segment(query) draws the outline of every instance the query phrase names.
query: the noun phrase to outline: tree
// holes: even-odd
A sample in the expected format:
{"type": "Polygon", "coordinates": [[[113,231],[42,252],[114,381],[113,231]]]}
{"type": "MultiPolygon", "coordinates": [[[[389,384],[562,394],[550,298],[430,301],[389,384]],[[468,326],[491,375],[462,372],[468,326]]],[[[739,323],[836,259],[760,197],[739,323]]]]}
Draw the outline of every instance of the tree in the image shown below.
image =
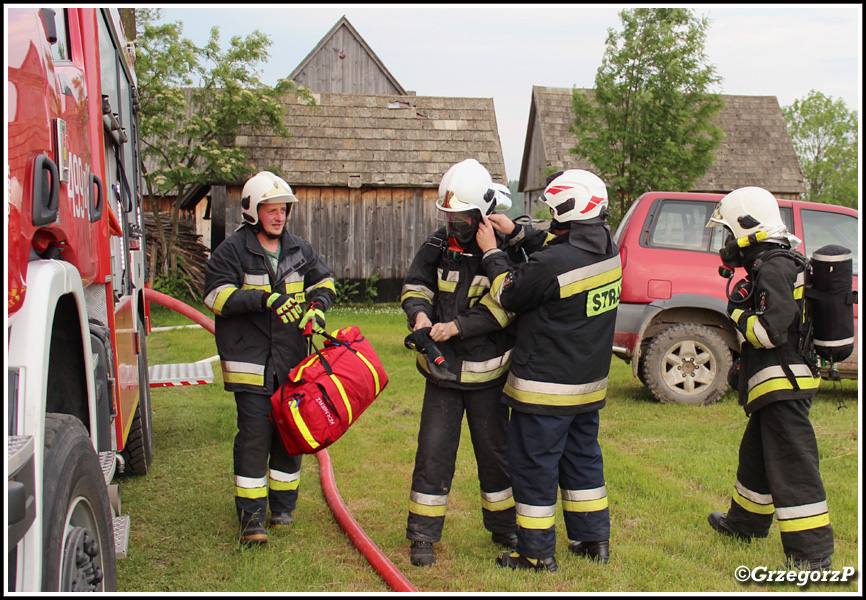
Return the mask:
{"type": "Polygon", "coordinates": [[[722,80],[708,62],[703,50],[709,19],[695,17],[691,10],[682,8],[638,8],[619,12],[623,27],[621,33],[609,28],[604,57],[596,75],[594,91],[573,90],[575,121],[570,130],[577,138],[577,144],[569,151],[588,160],[611,189],[612,226],[618,223],[636,197],[649,190],[688,190],[710,167],[715,159],[715,151],[723,138],[723,131],[711,122],[723,105],[722,97],[709,90],[722,80]]]}
{"type": "Polygon", "coordinates": [[[849,111],[842,100],[834,99],[812,89],[805,98],[796,100],[792,105],[783,108],[783,114],[796,151],[807,189],[802,199],[811,201],[842,205],[858,208],[858,114],[856,110],[849,111]]]}
{"type": "Polygon", "coordinates": [[[159,241],[152,258],[151,278],[169,275],[179,257],[176,250],[181,203],[186,192],[195,184],[232,183],[244,180],[256,170],[243,151],[235,146],[235,138],[244,126],[254,131],[269,131],[278,136],[289,136],[283,121],[282,96],[293,89],[309,102],[313,101],[309,91],[298,87],[290,80],[282,79],[273,87],[262,84],[256,66],[268,58],[269,38],[257,30],[245,37],[233,36],[226,51],[220,48],[219,28],[212,27],[208,43],[201,49],[182,36],[182,23],[159,23],[164,13],[158,9],[136,9],[138,32],[136,43],[136,62],[140,99],[140,129],[145,167],[143,171],[159,241]],[[156,202],[159,196],[174,197],[171,215],[171,227],[165,227],[156,202]]]}

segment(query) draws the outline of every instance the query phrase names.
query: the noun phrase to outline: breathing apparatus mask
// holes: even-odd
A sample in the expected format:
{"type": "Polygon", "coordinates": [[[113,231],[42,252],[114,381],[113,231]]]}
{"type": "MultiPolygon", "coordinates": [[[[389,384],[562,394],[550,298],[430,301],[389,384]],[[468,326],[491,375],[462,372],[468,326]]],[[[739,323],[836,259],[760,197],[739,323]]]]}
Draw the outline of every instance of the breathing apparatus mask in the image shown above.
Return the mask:
{"type": "MultiPolygon", "coordinates": [[[[450,212],[440,211],[438,217],[445,222],[447,241],[446,255],[451,260],[459,260],[464,256],[473,256],[465,251],[474,244],[478,228],[483,218],[481,209],[472,207],[468,210],[450,212]]],[[[494,199],[496,190],[490,189],[484,194],[483,202],[487,209],[486,216],[494,212],[495,204],[494,199]]]]}
{"type": "Polygon", "coordinates": [[[743,255],[742,253],[745,248],[768,239],[768,234],[764,231],[759,231],[744,237],[738,239],[734,237],[730,231],[726,229],[727,233],[723,244],[719,251],[719,255],[722,263],[719,268],[719,275],[728,279],[732,278],[734,273],[735,268],[744,266],[743,255]]]}

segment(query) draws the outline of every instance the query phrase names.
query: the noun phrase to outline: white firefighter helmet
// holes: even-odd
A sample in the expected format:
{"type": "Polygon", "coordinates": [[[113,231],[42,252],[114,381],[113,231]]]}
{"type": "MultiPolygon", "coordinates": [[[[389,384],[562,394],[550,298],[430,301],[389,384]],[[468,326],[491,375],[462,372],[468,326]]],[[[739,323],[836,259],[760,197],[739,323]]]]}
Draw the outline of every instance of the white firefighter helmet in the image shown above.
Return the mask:
{"type": "Polygon", "coordinates": [[[511,205],[508,188],[501,184],[494,183],[488,170],[476,160],[471,158],[455,164],[443,175],[439,187],[439,196],[436,203],[437,208],[446,212],[463,212],[477,209],[485,216],[491,214],[494,209],[507,210],[511,205]]]}
{"type": "Polygon", "coordinates": [[[540,199],[552,209],[553,218],[560,223],[576,221],[584,221],[602,216],[608,205],[607,189],[603,181],[596,175],[587,171],[578,169],[571,169],[565,171],[549,183],[542,194],[540,199]]]}
{"type": "Polygon", "coordinates": [[[299,201],[286,181],[270,172],[262,171],[247,180],[242,190],[241,205],[242,218],[246,224],[255,225],[259,222],[257,209],[260,204],[269,204],[294,203],[299,201]]]}
{"type": "Polygon", "coordinates": [[[723,197],[716,207],[705,227],[713,227],[721,225],[727,227],[735,239],[739,240],[754,235],[759,237],[749,243],[766,239],[776,239],[788,237],[787,229],[782,220],[777,200],[769,191],[759,187],[751,186],[737,189],[723,197]]]}

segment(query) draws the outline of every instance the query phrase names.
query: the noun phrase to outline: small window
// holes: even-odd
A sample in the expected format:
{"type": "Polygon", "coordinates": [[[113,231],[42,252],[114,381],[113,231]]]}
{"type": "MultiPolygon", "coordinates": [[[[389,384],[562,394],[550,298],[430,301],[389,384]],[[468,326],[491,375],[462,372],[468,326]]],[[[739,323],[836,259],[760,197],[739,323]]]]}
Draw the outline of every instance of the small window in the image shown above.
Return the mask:
{"type": "Polygon", "coordinates": [[[70,61],[70,48],[66,14],[66,9],[59,7],[49,7],[55,12],[54,16],[57,41],[51,45],[51,56],[56,61],[61,60],[70,61]]]}
{"type": "Polygon", "coordinates": [[[711,212],[715,206],[713,203],[676,200],[667,200],[662,202],[656,213],[648,241],[650,246],[661,247],[684,250],[707,251],[712,230],[705,227],[711,212]]]}
{"type": "Polygon", "coordinates": [[[853,275],[858,276],[858,254],[859,250],[858,221],[856,217],[847,214],[809,209],[802,209],[801,214],[803,222],[804,246],[803,251],[808,257],[816,250],[826,245],[839,245],[851,249],[853,260],[853,275]]]}

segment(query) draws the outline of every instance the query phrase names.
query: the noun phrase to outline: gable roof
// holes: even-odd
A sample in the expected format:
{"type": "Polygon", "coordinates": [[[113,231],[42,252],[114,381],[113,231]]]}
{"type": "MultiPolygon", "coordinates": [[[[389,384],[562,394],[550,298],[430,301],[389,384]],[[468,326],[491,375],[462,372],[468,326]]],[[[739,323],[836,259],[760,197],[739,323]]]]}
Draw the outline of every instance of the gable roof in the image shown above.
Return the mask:
{"type": "Polygon", "coordinates": [[[407,93],[357,31],[343,15],[300,64],[292,72],[288,77],[296,83],[315,92],[376,93],[394,93],[403,95],[407,93]]]}
{"type": "MultiPolygon", "coordinates": [[[[725,103],[715,120],[724,129],[726,138],[716,152],[716,160],[708,172],[688,191],[725,193],[746,185],[758,185],[776,194],[799,194],[806,191],[796,154],[777,100],[775,96],[742,96],[722,95],[725,103]]],[[[567,152],[575,143],[575,137],[568,131],[575,117],[571,101],[573,89],[533,86],[531,106],[520,176],[519,191],[543,189],[546,176],[545,167],[553,167],[557,169],[578,168],[593,170],[592,164],[567,152]]]]}
{"type": "Polygon", "coordinates": [[[278,168],[290,185],[331,186],[372,186],[437,187],[442,176],[451,165],[466,158],[475,158],[489,170],[494,181],[506,183],[505,168],[492,99],[324,93],[314,95],[318,106],[308,107],[292,92],[285,97],[286,108],[284,122],[292,137],[284,138],[266,133],[253,133],[249,127],[243,127],[236,141],[258,169],[278,168]]]}

